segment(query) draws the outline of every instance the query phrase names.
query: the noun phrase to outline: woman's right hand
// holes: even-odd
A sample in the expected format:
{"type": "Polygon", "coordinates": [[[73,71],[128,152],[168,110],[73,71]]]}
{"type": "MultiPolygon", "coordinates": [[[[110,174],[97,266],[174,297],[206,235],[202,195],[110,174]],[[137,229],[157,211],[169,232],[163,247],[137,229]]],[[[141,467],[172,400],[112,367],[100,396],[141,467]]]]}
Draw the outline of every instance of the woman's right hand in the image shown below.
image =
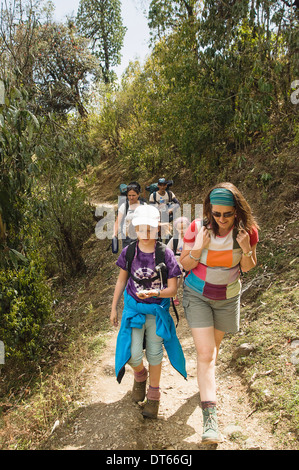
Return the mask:
{"type": "Polygon", "coordinates": [[[203,226],[197,235],[196,238],[192,251],[198,250],[202,250],[205,248],[207,248],[210,242],[210,234],[207,228],[203,226]]]}

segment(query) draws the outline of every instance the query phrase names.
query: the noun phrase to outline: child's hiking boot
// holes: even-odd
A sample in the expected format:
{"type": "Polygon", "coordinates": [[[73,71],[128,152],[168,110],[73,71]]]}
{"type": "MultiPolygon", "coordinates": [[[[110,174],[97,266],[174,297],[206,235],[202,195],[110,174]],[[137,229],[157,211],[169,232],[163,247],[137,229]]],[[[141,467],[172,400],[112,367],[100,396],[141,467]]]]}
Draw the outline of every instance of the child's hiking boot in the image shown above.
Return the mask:
{"type": "Polygon", "coordinates": [[[142,415],[147,418],[149,418],[156,419],[158,414],[160,399],[160,388],[158,387],[152,387],[150,384],[149,387],[147,395],[147,399],[146,403],[142,412],[142,415]]]}
{"type": "Polygon", "coordinates": [[[134,372],[134,382],[132,392],[132,398],[136,403],[144,401],[146,394],[146,385],[148,373],[147,369],[145,367],[139,372],[134,372]]]}
{"type": "Polygon", "coordinates": [[[134,378],[134,382],[132,392],[132,397],[133,401],[137,403],[140,402],[144,401],[146,394],[146,384],[147,380],[145,380],[142,382],[137,382],[134,378]]]}
{"type": "Polygon", "coordinates": [[[156,419],[158,414],[159,407],[160,401],[158,400],[151,400],[147,399],[147,401],[143,409],[142,414],[145,418],[147,418],[156,419]]]}
{"type": "Polygon", "coordinates": [[[221,435],[218,431],[217,416],[216,407],[209,407],[202,410],[203,416],[203,425],[202,444],[214,444],[223,442],[223,439],[221,435]]]}

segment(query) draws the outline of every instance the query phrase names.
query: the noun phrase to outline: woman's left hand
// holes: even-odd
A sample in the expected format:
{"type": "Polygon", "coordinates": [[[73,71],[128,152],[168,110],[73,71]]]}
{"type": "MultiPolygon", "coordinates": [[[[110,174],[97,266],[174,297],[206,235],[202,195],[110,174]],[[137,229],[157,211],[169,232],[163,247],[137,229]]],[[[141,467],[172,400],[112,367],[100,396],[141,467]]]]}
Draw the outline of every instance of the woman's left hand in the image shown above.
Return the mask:
{"type": "Polygon", "coordinates": [[[240,229],[236,238],[237,241],[240,247],[243,251],[244,253],[248,253],[251,249],[250,243],[250,239],[249,235],[247,231],[243,229],[240,229]]]}

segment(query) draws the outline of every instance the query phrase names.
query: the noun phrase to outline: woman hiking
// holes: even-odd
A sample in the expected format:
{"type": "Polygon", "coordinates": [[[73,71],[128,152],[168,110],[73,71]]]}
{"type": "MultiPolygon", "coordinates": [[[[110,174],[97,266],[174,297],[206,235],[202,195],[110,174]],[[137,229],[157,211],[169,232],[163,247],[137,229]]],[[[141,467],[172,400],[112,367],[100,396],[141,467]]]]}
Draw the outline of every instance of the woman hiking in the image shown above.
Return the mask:
{"type": "Polygon", "coordinates": [[[128,184],[126,194],[126,202],[120,205],[118,212],[118,216],[114,225],[114,229],[113,238],[117,237],[119,232],[121,232],[122,244],[122,248],[124,248],[137,238],[136,233],[134,228],[131,223],[134,211],[141,204],[145,204],[145,202],[140,200],[140,196],[141,188],[138,182],[132,182],[128,184]]]}
{"type": "Polygon", "coordinates": [[[132,218],[132,224],[136,228],[137,240],[122,251],[116,263],[120,268],[118,279],[116,283],[110,318],[112,325],[117,326],[118,322],[117,305],[124,292],[124,306],[120,328],[117,340],[115,359],[115,369],[118,382],[120,383],[124,374],[127,362],[134,370],[134,381],[132,393],[133,402],[143,402],[146,395],[146,384],[149,371],[149,385],[147,396],[147,401],[142,412],[143,416],[149,418],[156,418],[158,413],[160,398],[160,382],[163,353],[163,343],[168,354],[170,361],[174,368],[186,378],[185,360],[181,346],[177,337],[174,322],[169,312],[170,298],[176,295],[177,287],[177,278],[181,273],[173,252],[160,242],[156,240],[160,216],[159,212],[155,207],[148,205],[137,207],[132,218]],[[146,356],[149,366],[148,371],[144,364],[143,359],[144,339],[146,356]]]}
{"type": "Polygon", "coordinates": [[[255,267],[257,262],[256,247],[258,240],[258,226],[252,214],[251,208],[239,190],[232,183],[220,183],[210,190],[204,200],[203,211],[204,221],[194,220],[186,232],[184,239],[184,245],[180,260],[183,267],[189,273],[185,276],[183,299],[183,305],[186,317],[191,330],[197,353],[197,376],[203,416],[203,426],[202,443],[215,443],[222,442],[222,438],[218,431],[216,407],[216,391],[215,366],[220,344],[226,332],[236,333],[239,329],[241,284],[240,279],[240,268],[244,273],[255,267]]]}

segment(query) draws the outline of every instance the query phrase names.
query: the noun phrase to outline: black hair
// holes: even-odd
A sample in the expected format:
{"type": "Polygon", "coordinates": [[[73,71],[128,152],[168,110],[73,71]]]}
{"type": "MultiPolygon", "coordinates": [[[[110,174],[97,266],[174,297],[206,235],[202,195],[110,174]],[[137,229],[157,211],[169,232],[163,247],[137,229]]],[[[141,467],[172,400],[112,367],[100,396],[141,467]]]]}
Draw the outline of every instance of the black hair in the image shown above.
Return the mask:
{"type": "Polygon", "coordinates": [[[127,194],[130,190],[134,190],[134,191],[139,194],[141,192],[141,188],[139,183],[137,182],[130,182],[127,187],[127,194]]]}

